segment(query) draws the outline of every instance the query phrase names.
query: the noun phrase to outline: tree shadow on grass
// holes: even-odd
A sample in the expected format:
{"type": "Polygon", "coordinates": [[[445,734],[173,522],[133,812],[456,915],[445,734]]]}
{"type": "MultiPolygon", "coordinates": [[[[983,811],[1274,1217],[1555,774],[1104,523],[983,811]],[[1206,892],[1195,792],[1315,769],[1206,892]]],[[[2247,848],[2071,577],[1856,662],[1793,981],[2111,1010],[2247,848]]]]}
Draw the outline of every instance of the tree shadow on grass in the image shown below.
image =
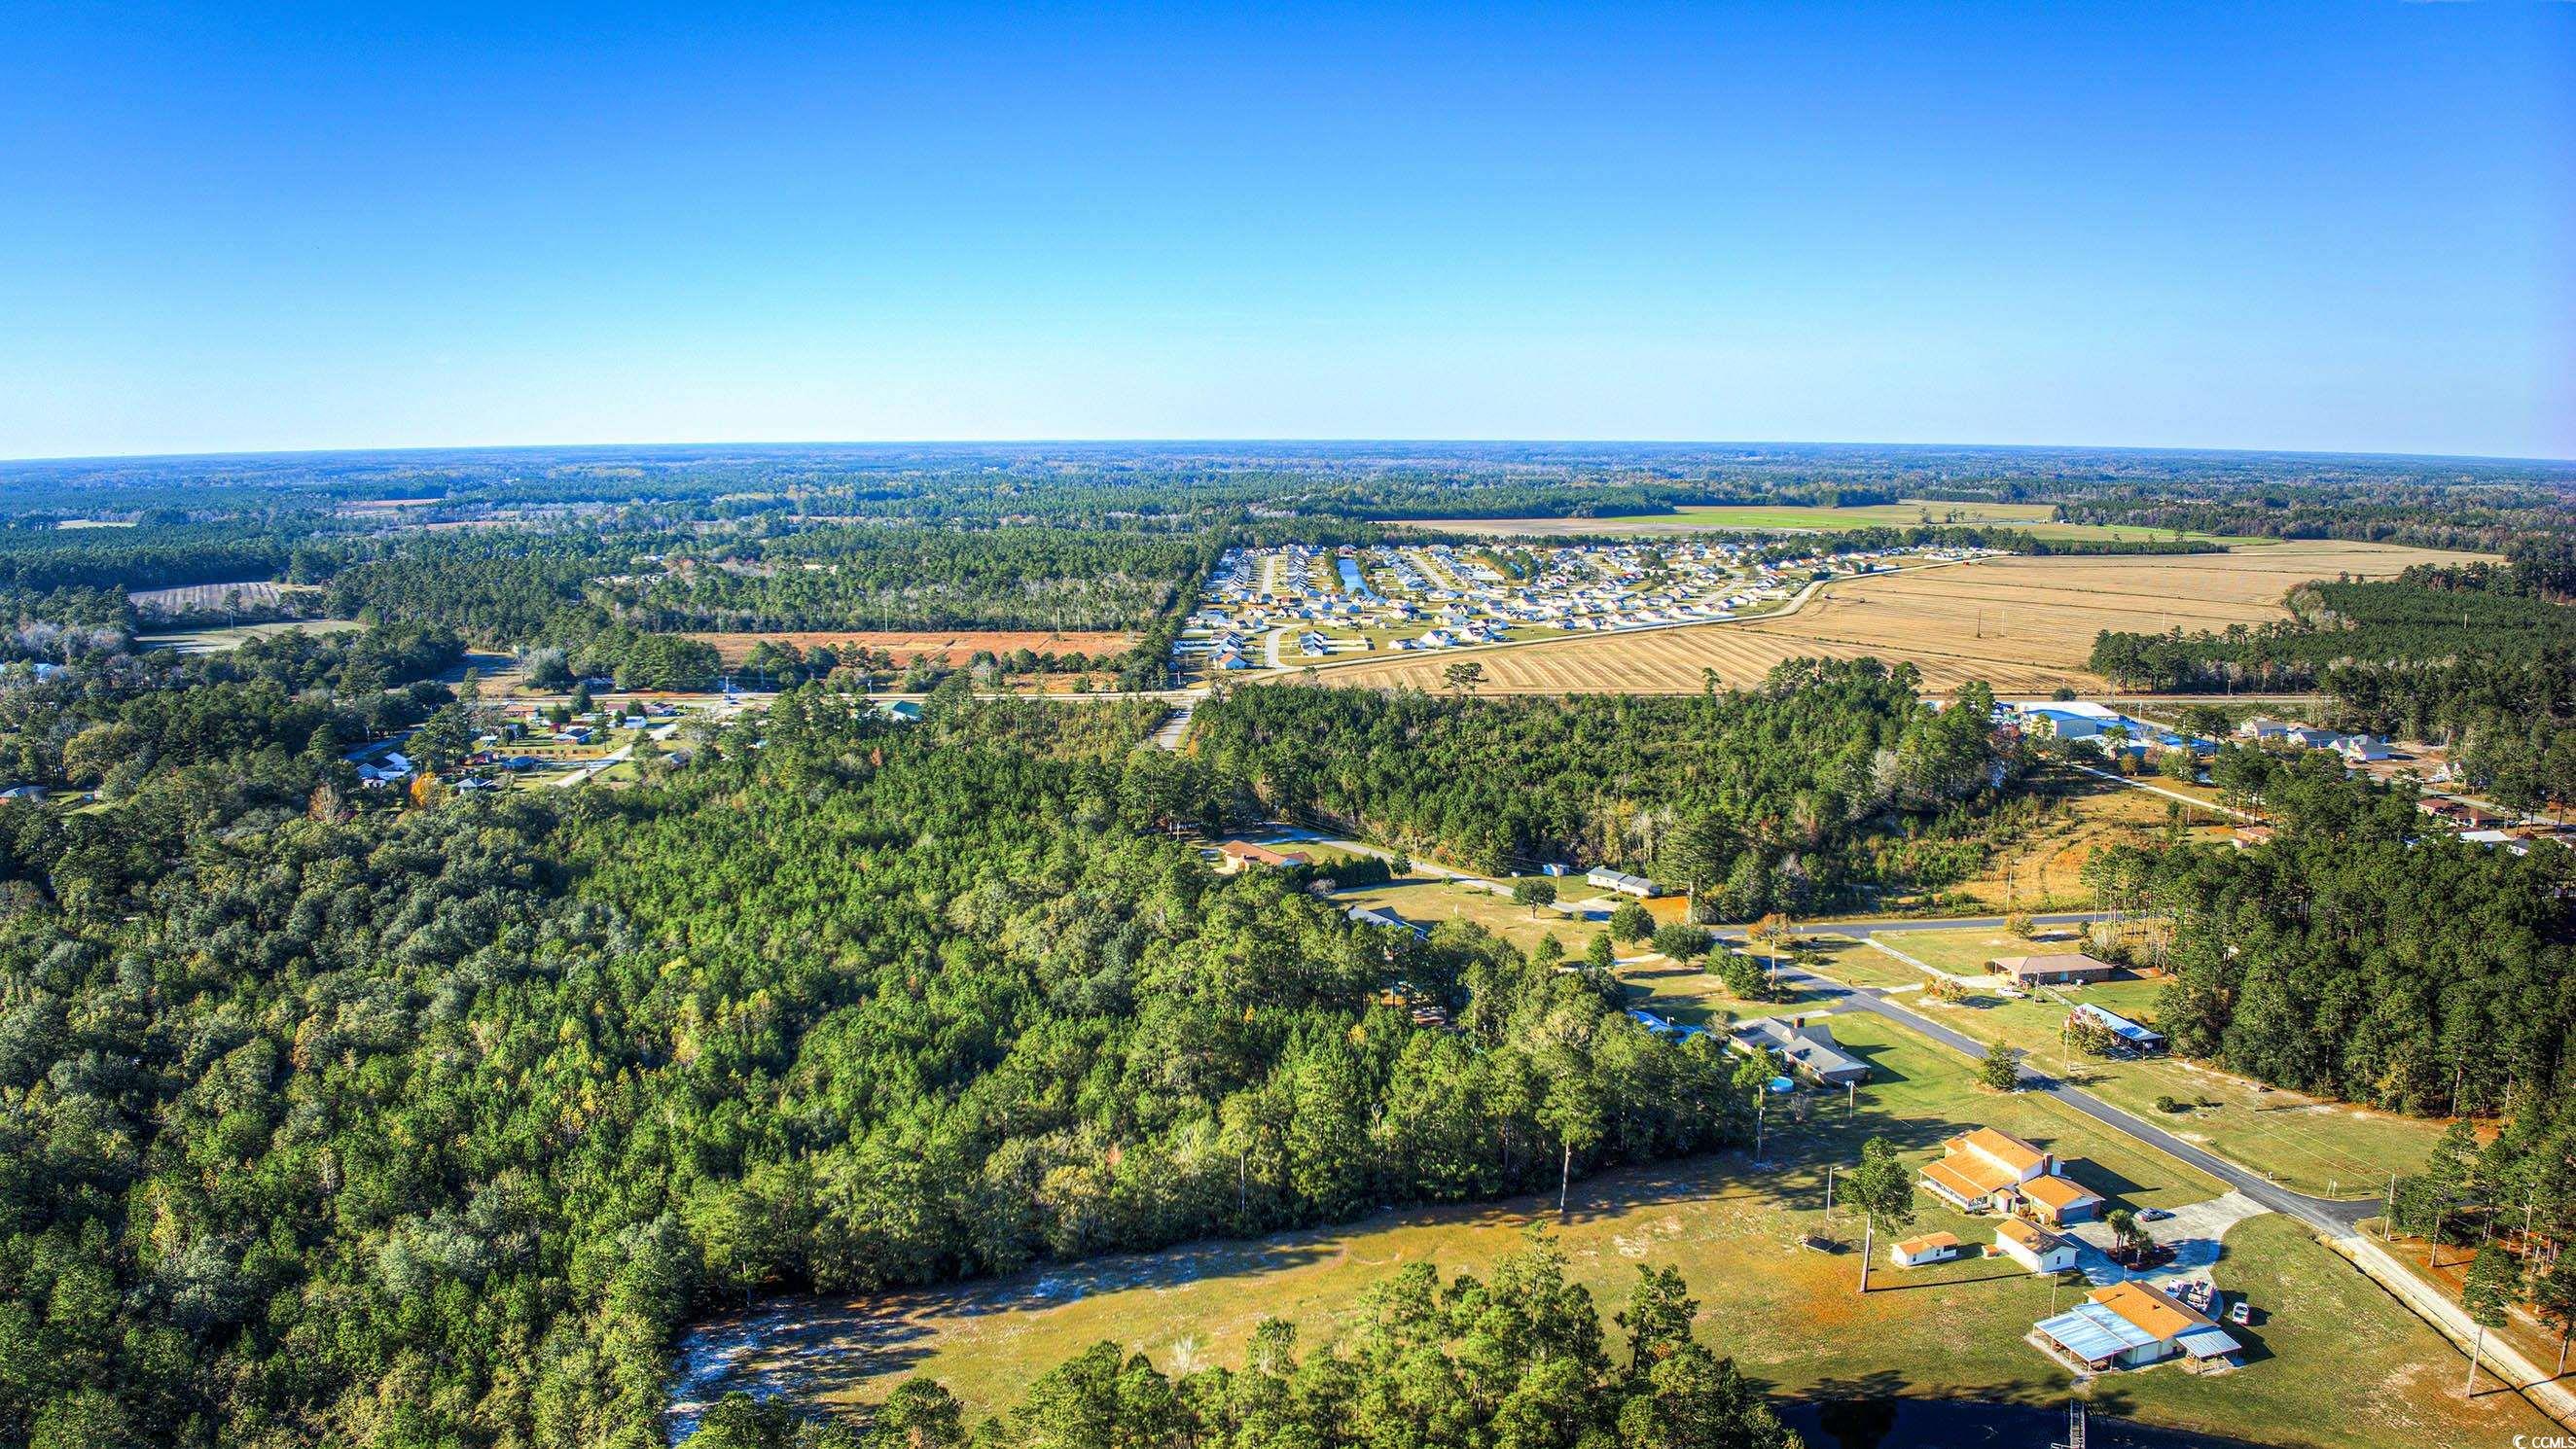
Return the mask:
{"type": "MultiPolygon", "coordinates": [[[[2061,1442],[2066,1435],[2069,1392],[2060,1382],[2014,1378],[1971,1393],[1912,1396],[1910,1382],[1898,1372],[1883,1371],[1860,1376],[1820,1381],[1796,1398],[1778,1401],[1774,1407],[1817,1449],[1960,1449],[1970,1445],[2017,1446],[2061,1442]]],[[[2139,1424],[2128,1418],[2138,1408],[2131,1394],[2118,1383],[2098,1379],[2084,1397],[2097,1441],[2133,1449],[2255,1449],[2248,1441],[2139,1424]]]]}
{"type": "Polygon", "coordinates": [[[2130,1199],[2155,1189],[2137,1182],[2091,1158],[2060,1158],[2060,1170],[2064,1175],[2107,1199],[2115,1201],[2130,1199]]]}
{"type": "Polygon", "coordinates": [[[1843,1053],[1868,1065],[1872,1071],[1868,1084],[1873,1087],[1910,1081],[1911,1077],[1887,1064],[1887,1059],[1895,1047],[1895,1043],[1875,1044],[1838,1040],[1838,1047],[1843,1053]]]}
{"type": "MultiPolygon", "coordinates": [[[[2007,1271],[1984,1274],[1974,1277],[1932,1279],[1918,1282],[1886,1283],[1874,1277],[1869,1296],[1922,1289],[1970,1286],[1982,1283],[2024,1279],[2031,1275],[2016,1267],[2007,1271]]],[[[1906,1271],[1901,1269],[1879,1271],[1906,1271]]]]}

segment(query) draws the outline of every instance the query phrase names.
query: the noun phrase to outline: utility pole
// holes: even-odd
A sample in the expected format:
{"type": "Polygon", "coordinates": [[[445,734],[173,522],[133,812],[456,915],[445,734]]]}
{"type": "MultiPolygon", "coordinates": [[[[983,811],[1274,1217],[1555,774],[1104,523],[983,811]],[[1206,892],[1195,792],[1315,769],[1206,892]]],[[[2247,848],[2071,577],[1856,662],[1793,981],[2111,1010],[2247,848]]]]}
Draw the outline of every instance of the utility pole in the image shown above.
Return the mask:
{"type": "Polygon", "coordinates": [[[1829,1228],[1833,1221],[1833,1196],[1836,1165],[1828,1163],[1825,1201],[1825,1211],[1829,1228]]]}

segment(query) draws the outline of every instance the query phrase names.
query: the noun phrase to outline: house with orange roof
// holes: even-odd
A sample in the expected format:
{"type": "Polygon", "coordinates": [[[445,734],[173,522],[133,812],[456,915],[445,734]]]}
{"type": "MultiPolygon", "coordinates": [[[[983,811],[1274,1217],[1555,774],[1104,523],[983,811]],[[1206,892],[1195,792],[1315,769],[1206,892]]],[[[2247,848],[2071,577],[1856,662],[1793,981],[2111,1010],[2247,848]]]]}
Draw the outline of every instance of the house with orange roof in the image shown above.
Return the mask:
{"type": "Polygon", "coordinates": [[[1990,1127],[1982,1127],[1943,1142],[1944,1156],[1924,1166],[1920,1182],[1936,1196],[1965,1212],[2027,1212],[2050,1224],[2087,1221],[2100,1212],[2104,1199],[2063,1176],[2053,1155],[2020,1138],[1990,1127]]]}
{"type": "Polygon", "coordinates": [[[2069,1270],[2076,1266],[2078,1251],[2076,1243],[2047,1229],[2017,1218],[2007,1218],[1997,1224],[1996,1248],[1999,1255],[2011,1259],[2036,1274],[2050,1274],[2069,1270]]]}
{"type": "Polygon", "coordinates": [[[2149,1284],[2130,1281],[2095,1290],[2069,1311],[2040,1321],[2034,1328],[2033,1340],[2094,1371],[2114,1367],[2142,1367],[2181,1355],[2207,1366],[2233,1362],[2242,1345],[2210,1318],[2149,1284]]]}
{"type": "Polygon", "coordinates": [[[1946,1232],[1938,1232],[1891,1243],[1889,1251],[1891,1259],[1897,1267],[1915,1267],[1956,1259],[1964,1246],[1956,1235],[1946,1232]]]}
{"type": "Polygon", "coordinates": [[[2053,1171],[2025,1181],[2019,1188],[2020,1202],[2010,1205],[2010,1209],[2025,1213],[2041,1222],[2056,1226],[2092,1220],[2102,1212],[2106,1200],[2062,1174],[2053,1171]]]}
{"type": "Polygon", "coordinates": [[[1220,843],[1217,849],[1221,859],[1220,870],[1226,873],[1238,872],[1256,864],[1276,869],[1308,864],[1308,857],[1300,853],[1275,851],[1248,842],[1228,840],[1220,843]]]}

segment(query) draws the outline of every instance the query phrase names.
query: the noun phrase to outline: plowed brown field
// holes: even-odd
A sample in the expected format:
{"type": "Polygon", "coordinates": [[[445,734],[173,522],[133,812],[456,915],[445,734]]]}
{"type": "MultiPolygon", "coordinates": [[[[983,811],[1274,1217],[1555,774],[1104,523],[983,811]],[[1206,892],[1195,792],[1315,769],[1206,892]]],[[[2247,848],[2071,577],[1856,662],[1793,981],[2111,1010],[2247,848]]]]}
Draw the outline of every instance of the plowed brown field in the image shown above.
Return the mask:
{"type": "Polygon", "coordinates": [[[1470,658],[1483,665],[1485,693],[1689,693],[1703,688],[1703,670],[1715,669],[1723,686],[1748,686],[1787,658],[1875,658],[1917,665],[1929,690],[1945,691],[1976,678],[2010,694],[2040,693],[2064,685],[2091,692],[2106,683],[2084,667],[2095,638],[2102,630],[2214,629],[2286,618],[2282,598],[2300,583],[2347,573],[2360,577],[2390,576],[2411,565],[2472,557],[2379,545],[2322,541],[2285,543],[2217,554],[2158,557],[2015,557],[1852,580],[1825,589],[1794,614],[1769,622],[1704,625],[1482,650],[1395,657],[1320,671],[1322,682],[1343,686],[1442,688],[1444,667],[1470,658]]]}

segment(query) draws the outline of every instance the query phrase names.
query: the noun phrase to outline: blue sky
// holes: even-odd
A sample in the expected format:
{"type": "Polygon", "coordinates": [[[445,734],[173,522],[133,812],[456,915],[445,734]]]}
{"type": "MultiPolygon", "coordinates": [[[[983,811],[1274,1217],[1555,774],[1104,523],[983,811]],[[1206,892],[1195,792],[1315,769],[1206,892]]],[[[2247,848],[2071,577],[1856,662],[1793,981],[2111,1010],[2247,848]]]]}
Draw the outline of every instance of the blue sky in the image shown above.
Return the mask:
{"type": "Polygon", "coordinates": [[[0,5],[0,456],[389,445],[671,440],[1154,437],[1515,437],[2092,443],[2576,455],[2576,4],[2080,5],[964,7],[496,6],[74,6],[0,5]]]}

